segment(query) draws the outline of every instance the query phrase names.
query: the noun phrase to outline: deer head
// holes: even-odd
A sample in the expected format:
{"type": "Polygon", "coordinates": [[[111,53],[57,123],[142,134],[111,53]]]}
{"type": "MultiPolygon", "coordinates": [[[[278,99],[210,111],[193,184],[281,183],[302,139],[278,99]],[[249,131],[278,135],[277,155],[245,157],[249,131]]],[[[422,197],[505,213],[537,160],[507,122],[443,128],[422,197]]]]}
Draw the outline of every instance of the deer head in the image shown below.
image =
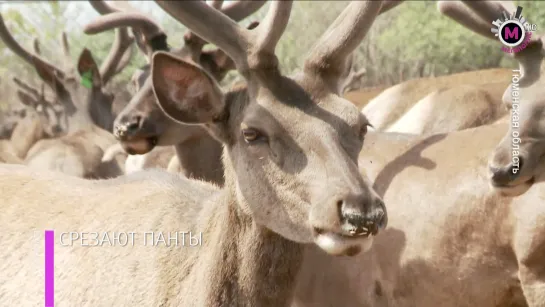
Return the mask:
{"type": "Polygon", "coordinates": [[[64,107],[54,99],[56,97],[50,98],[46,97],[45,89],[43,83],[40,91],[21,80],[15,77],[12,79],[18,87],[17,92],[17,96],[22,104],[35,111],[38,121],[44,132],[46,137],[57,137],[67,132],[67,128],[66,117],[64,113],[64,107]]]}
{"type": "Polygon", "coordinates": [[[545,82],[542,77],[529,87],[520,87],[515,83],[509,87],[504,98],[509,104],[511,111],[509,128],[506,134],[493,151],[489,160],[490,182],[493,188],[502,194],[512,196],[520,195],[531,187],[536,176],[543,174],[545,162],[545,91],[543,87],[545,82]]]}
{"type": "MultiPolygon", "coordinates": [[[[134,40],[129,37],[126,29],[119,29],[107,59],[99,68],[90,51],[85,48],[81,53],[74,68],[66,34],[62,32],[61,41],[64,68],[59,67],[43,59],[37,52],[40,48],[35,46],[34,54],[19,45],[9,32],[2,17],[0,15],[0,36],[8,48],[28,63],[33,66],[41,79],[55,94],[59,102],[63,107],[69,119],[68,124],[69,131],[74,131],[93,123],[108,130],[111,128],[113,119],[110,111],[114,95],[105,91],[105,86],[116,73],[120,72],[129,61],[121,61],[125,54],[130,54],[130,47],[134,40]]],[[[125,55],[125,58],[130,58],[130,55],[125,55]]]]}
{"type": "MultiPolygon", "coordinates": [[[[114,123],[114,134],[128,153],[133,154],[144,154],[150,151],[157,145],[164,146],[180,144],[187,140],[192,140],[207,134],[205,130],[198,126],[180,125],[164,115],[156,103],[151,85],[151,81],[147,82],[150,74],[150,66],[146,65],[134,74],[132,80],[137,91],[131,101],[117,117],[114,123]]],[[[109,7],[100,7],[101,13],[106,14],[85,27],[85,32],[89,34],[97,33],[117,27],[130,27],[139,39],[141,50],[149,57],[154,51],[168,51],[203,68],[217,81],[221,81],[225,76],[227,72],[235,68],[234,63],[221,49],[202,51],[207,42],[193,33],[188,31],[184,36],[184,44],[182,48],[171,51],[166,42],[167,36],[157,23],[138,12],[121,12],[118,8],[109,7]]],[[[239,21],[250,15],[262,7],[265,1],[238,1],[222,7],[221,1],[212,2],[212,7],[219,10],[235,21],[239,21]]],[[[248,28],[256,27],[259,23],[253,22],[248,28]]]]}
{"type": "Polygon", "coordinates": [[[152,56],[151,79],[153,91],[160,107],[172,120],[180,123],[202,126],[224,144],[224,156],[226,187],[236,199],[241,211],[252,216],[254,221],[293,241],[305,243],[315,243],[328,253],[353,255],[369,247],[370,237],[386,225],[386,209],[383,202],[358,169],[358,158],[367,130],[368,122],[353,104],[339,96],[348,57],[364,37],[379,11],[382,3],[374,1],[354,1],[345,9],[313,47],[305,62],[303,72],[290,78],[281,73],[275,53],[275,48],[288,22],[292,1],[272,1],[268,14],[255,30],[245,29],[220,12],[199,1],[170,2],[157,0],[159,6],[205,40],[215,44],[233,59],[237,69],[247,81],[248,87],[225,95],[210,74],[197,65],[167,52],[157,52],[152,56]]]}

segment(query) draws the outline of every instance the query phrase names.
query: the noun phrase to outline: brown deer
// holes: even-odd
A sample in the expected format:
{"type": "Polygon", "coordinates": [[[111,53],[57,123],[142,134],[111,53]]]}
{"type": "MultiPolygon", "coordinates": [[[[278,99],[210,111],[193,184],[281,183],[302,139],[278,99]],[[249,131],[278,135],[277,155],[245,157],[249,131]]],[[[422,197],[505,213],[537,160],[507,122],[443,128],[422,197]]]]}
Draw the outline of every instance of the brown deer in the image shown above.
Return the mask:
{"type": "Polygon", "coordinates": [[[25,119],[26,115],[26,108],[19,107],[15,107],[12,105],[8,110],[0,111],[0,140],[8,140],[10,139],[14,129],[18,123],[25,119]]]}
{"type": "MultiPolygon", "coordinates": [[[[0,140],[0,163],[14,163],[21,164],[32,146],[36,144],[39,140],[57,137],[64,134],[66,130],[66,117],[64,113],[64,108],[54,99],[57,97],[48,97],[51,95],[46,95],[44,84],[41,85],[41,91],[18,78],[13,77],[13,80],[17,87],[16,93],[19,100],[26,108],[18,111],[14,117],[19,119],[14,128],[9,140],[0,140]]],[[[38,44],[35,40],[35,48],[38,44]]]]}
{"type": "Polygon", "coordinates": [[[53,90],[67,117],[67,135],[56,139],[38,141],[26,155],[25,163],[35,167],[65,171],[69,170],[70,174],[82,177],[94,177],[111,176],[119,173],[115,162],[108,166],[104,166],[104,170],[95,168],[101,165],[102,152],[116,141],[110,133],[113,121],[112,104],[115,98],[113,94],[105,90],[106,85],[114,75],[120,72],[128,63],[132,53],[130,47],[133,42],[126,29],[119,29],[108,56],[99,69],[88,48],[81,52],[76,68],[71,65],[70,49],[66,35],[62,34],[62,53],[65,65],[62,69],[44,60],[37,54],[32,54],[16,42],[7,29],[2,18],[0,26],[0,35],[6,46],[28,63],[34,66],[41,79],[53,90]],[[83,81],[89,82],[88,87],[82,85],[83,81]],[[102,174],[107,169],[111,169],[111,173],[102,174]],[[85,74],[90,76],[81,77],[85,74]]]}
{"type": "MultiPolygon", "coordinates": [[[[155,146],[174,146],[176,150],[177,161],[171,161],[170,171],[179,171],[189,177],[210,181],[222,185],[224,180],[221,158],[221,144],[200,126],[180,124],[174,121],[164,114],[157,104],[152,89],[151,82],[147,81],[150,73],[148,65],[133,76],[135,87],[138,91],[130,102],[115,120],[114,133],[126,151],[133,156],[127,157],[125,169],[131,171],[133,165],[148,166],[164,166],[163,160],[170,150],[163,150],[159,153],[153,154],[155,146]]],[[[139,41],[143,51],[150,56],[153,51],[168,51],[203,68],[218,82],[224,78],[227,72],[235,68],[234,63],[220,48],[209,51],[202,50],[207,42],[188,30],[184,37],[184,44],[182,48],[175,50],[170,50],[166,43],[167,36],[157,23],[137,12],[120,12],[118,8],[110,7],[106,12],[112,13],[100,17],[85,28],[86,33],[93,34],[121,26],[130,26],[134,32],[141,32],[135,37],[144,37],[139,41]]],[[[264,5],[265,1],[236,1],[223,6],[217,2],[213,3],[214,7],[235,21],[239,21],[252,14],[264,5]]],[[[259,23],[255,22],[250,24],[249,29],[256,27],[259,23]]]]}
{"type": "MultiPolygon", "coordinates": [[[[311,246],[306,252],[295,298],[296,307],[314,306],[444,306],[448,307],[469,306],[543,306],[545,299],[545,265],[542,261],[545,249],[545,231],[542,226],[545,216],[545,187],[542,182],[545,178],[544,143],[539,132],[545,130],[538,124],[545,104],[538,98],[544,94],[537,83],[520,88],[519,98],[521,105],[519,111],[521,140],[520,151],[526,155],[526,150],[532,149],[531,163],[522,163],[518,179],[494,189],[488,187],[489,171],[485,163],[490,150],[501,140],[490,166],[492,173],[503,163],[510,169],[513,126],[502,117],[497,124],[456,132],[425,137],[405,135],[397,133],[369,133],[359,159],[360,167],[374,182],[374,187],[389,205],[389,229],[375,239],[373,247],[367,254],[347,259],[332,258],[311,246]],[[527,193],[515,198],[500,195],[520,195],[522,191],[527,193]],[[364,274],[360,268],[369,268],[364,274]],[[509,126],[509,134],[503,136],[509,126]]],[[[493,10],[498,8],[495,3],[482,1],[476,10],[493,10]]],[[[532,68],[539,67],[540,58],[536,56],[533,64],[532,68]]],[[[535,79],[535,74],[531,73],[527,80],[535,79]]]]}
{"type": "Polygon", "coordinates": [[[501,81],[499,82],[484,84],[478,86],[468,85],[461,85],[443,88],[432,92],[418,102],[395,122],[384,131],[427,135],[431,134],[444,133],[476,127],[493,123],[507,115],[508,111],[502,100],[503,93],[508,85],[508,81],[501,81]]]}
{"type": "Polygon", "coordinates": [[[40,90],[15,77],[12,79],[17,86],[16,93],[19,101],[26,106],[26,116],[16,125],[9,141],[15,153],[20,159],[24,159],[32,146],[42,139],[54,138],[62,135],[66,133],[66,118],[63,107],[55,99],[55,97],[47,97],[43,83],[40,90]]]}
{"type": "MultiPolygon", "coordinates": [[[[23,111],[20,121],[16,124],[11,134],[9,141],[3,141],[2,149],[7,152],[7,156],[14,154],[19,158],[11,161],[19,163],[20,159],[24,159],[31,147],[43,138],[52,138],[60,136],[66,133],[66,117],[63,106],[55,99],[57,98],[47,94],[43,81],[39,89],[15,77],[11,78],[17,88],[16,93],[19,102],[26,107],[23,111]]],[[[35,54],[41,54],[38,40],[34,39],[33,46],[35,54]]],[[[0,27],[5,28],[2,22],[0,27]]]]}
{"type": "MultiPolygon", "coordinates": [[[[491,69],[459,73],[445,76],[412,79],[393,86],[386,89],[368,102],[361,111],[368,117],[371,124],[379,131],[386,131],[413,107],[429,95],[436,91],[440,92],[445,89],[464,88],[459,86],[471,85],[474,88],[479,88],[487,84],[503,82],[507,85],[512,74],[511,69],[491,69]]],[[[445,99],[434,99],[433,104],[436,104],[438,109],[440,109],[445,99]]],[[[448,104],[462,103],[460,101],[448,99],[448,104]]],[[[502,97],[504,89],[499,93],[495,93],[493,97],[502,97]]],[[[447,95],[441,98],[450,97],[447,95]]]]}
{"type": "Polygon", "coordinates": [[[350,91],[344,94],[343,97],[348,100],[355,104],[358,108],[362,109],[364,107],[374,98],[384,91],[389,86],[377,86],[373,87],[360,88],[356,90],[350,91]]]}
{"type": "Polygon", "coordinates": [[[137,244],[131,248],[103,247],[92,249],[75,246],[55,249],[55,258],[64,265],[56,267],[56,298],[59,302],[149,306],[286,306],[290,304],[305,246],[313,242],[329,253],[354,255],[368,249],[372,238],[386,223],[386,211],[383,203],[359,173],[357,159],[366,131],[367,122],[355,106],[340,97],[340,76],[347,57],[364,37],[380,7],[380,3],[355,1],[346,8],[312,49],[302,73],[292,78],[281,75],[274,51],[290,17],[291,1],[274,1],[260,26],[251,31],[239,26],[231,19],[200,1],[157,2],[199,36],[226,51],[248,83],[248,88],[225,94],[206,71],[167,52],[156,52],[152,58],[150,79],[159,104],[171,119],[189,124],[202,124],[224,144],[226,182],[224,189],[164,172],[148,171],[110,180],[90,181],[13,165],[0,165],[0,183],[4,209],[0,220],[8,229],[0,235],[6,247],[0,252],[5,264],[2,268],[10,283],[24,285],[13,290],[0,290],[6,300],[34,304],[41,300],[42,287],[31,261],[25,261],[16,267],[11,264],[35,256],[33,243],[15,238],[35,228],[53,224],[58,233],[70,229],[89,230],[94,226],[106,229],[112,226],[141,231],[167,229],[202,231],[202,246],[194,248],[150,248],[142,245],[141,238],[136,238],[137,244]],[[24,212],[25,220],[14,223],[14,218],[24,212]],[[100,267],[96,263],[108,263],[109,267],[100,267]],[[72,203],[77,194],[77,207],[72,203]],[[346,35],[331,35],[342,31],[346,35]]]}
{"type": "Polygon", "coordinates": [[[506,92],[505,99],[511,109],[511,113],[506,121],[509,125],[507,132],[494,149],[489,159],[490,183],[494,189],[505,195],[517,196],[527,191],[543,175],[543,170],[540,166],[545,162],[545,126],[544,122],[545,114],[545,103],[543,87],[545,83],[542,71],[540,78],[530,86],[522,87],[516,79],[523,79],[519,71],[514,71],[514,82],[506,92]]]}

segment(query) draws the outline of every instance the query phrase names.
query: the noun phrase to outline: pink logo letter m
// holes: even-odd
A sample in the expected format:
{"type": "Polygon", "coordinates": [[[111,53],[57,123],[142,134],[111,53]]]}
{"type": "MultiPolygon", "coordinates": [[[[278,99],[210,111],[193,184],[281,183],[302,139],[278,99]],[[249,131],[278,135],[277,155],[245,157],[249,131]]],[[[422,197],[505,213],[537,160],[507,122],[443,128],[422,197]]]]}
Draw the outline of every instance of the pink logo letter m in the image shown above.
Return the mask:
{"type": "Polygon", "coordinates": [[[518,40],[519,38],[519,28],[517,27],[514,28],[512,32],[511,29],[507,27],[505,29],[504,39],[513,38],[513,37],[518,40]]]}

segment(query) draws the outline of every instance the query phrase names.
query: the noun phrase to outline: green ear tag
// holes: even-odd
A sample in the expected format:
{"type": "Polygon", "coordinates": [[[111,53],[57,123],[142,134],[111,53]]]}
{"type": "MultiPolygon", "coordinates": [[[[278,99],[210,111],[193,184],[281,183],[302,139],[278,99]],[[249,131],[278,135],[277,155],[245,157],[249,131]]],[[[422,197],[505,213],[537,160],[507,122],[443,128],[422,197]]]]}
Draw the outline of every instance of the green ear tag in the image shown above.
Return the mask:
{"type": "Polygon", "coordinates": [[[93,85],[92,78],[92,71],[88,71],[84,73],[83,73],[81,77],[81,84],[85,87],[89,89],[91,89],[93,85]]]}

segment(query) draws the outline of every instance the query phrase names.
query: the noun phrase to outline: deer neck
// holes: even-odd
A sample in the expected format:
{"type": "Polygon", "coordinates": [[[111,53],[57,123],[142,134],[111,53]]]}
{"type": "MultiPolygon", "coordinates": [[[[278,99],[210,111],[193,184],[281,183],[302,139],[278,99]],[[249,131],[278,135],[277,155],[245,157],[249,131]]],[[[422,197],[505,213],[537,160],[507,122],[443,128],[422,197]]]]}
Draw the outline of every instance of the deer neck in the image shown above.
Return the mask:
{"type": "Polygon", "coordinates": [[[222,186],[224,182],[224,176],[223,165],[221,160],[222,152],[222,144],[209,135],[207,134],[186,141],[175,146],[176,154],[180,163],[180,167],[183,171],[184,175],[189,178],[193,178],[215,183],[222,186]]]}
{"type": "Polygon", "coordinates": [[[41,139],[45,137],[45,133],[40,122],[34,118],[30,117],[24,121],[16,126],[13,132],[10,140],[17,156],[23,160],[32,146],[41,139]]]}
{"type": "Polygon", "coordinates": [[[288,240],[269,230],[254,223],[251,217],[244,213],[235,201],[235,196],[225,189],[221,199],[215,199],[213,203],[209,203],[204,205],[197,224],[203,227],[198,229],[203,229],[203,246],[195,248],[192,256],[186,265],[183,273],[188,273],[181,287],[192,290],[179,292],[178,302],[183,302],[182,305],[201,306],[258,306],[262,307],[273,306],[290,306],[303,256],[303,245],[288,240]]]}
{"type": "Polygon", "coordinates": [[[88,111],[86,109],[77,107],[73,113],[69,115],[67,119],[68,129],[68,134],[74,133],[78,131],[92,129],[93,126],[95,126],[88,111]]]}

